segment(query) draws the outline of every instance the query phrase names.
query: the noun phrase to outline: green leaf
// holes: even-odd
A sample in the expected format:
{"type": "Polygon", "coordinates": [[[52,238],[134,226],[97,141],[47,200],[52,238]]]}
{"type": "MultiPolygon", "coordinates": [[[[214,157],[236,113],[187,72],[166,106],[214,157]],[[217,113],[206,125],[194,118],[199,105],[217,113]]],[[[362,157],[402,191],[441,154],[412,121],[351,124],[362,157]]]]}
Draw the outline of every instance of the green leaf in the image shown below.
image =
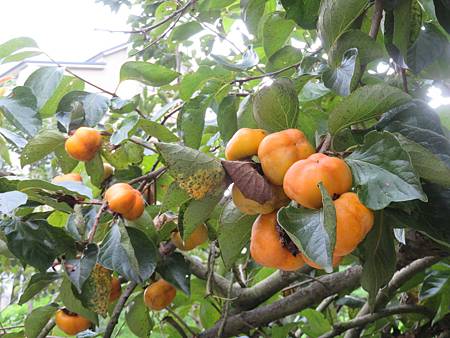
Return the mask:
{"type": "Polygon", "coordinates": [[[21,51],[23,52],[18,52],[6,57],[5,58],[1,60],[1,64],[6,64],[6,63],[22,61],[22,60],[27,59],[40,54],[43,53],[40,51],[21,51]]]}
{"type": "Polygon", "coordinates": [[[439,184],[445,187],[450,187],[450,168],[438,157],[426,148],[419,144],[399,134],[396,136],[404,150],[406,150],[410,156],[414,168],[419,176],[433,183],[439,184]]]}
{"type": "Polygon", "coordinates": [[[18,302],[19,305],[23,305],[30,300],[36,295],[40,293],[41,291],[45,289],[52,283],[60,278],[59,274],[55,272],[40,272],[33,275],[32,276],[21,296],[18,302]]]}
{"type": "Polygon", "coordinates": [[[221,67],[215,67],[205,66],[201,65],[197,70],[197,71],[184,75],[180,83],[179,88],[180,98],[185,101],[191,98],[192,95],[198,90],[208,81],[214,79],[221,79],[228,78],[232,73],[226,70],[221,67]]]}
{"type": "Polygon", "coordinates": [[[143,129],[148,136],[156,137],[159,141],[164,142],[174,142],[178,141],[178,137],[171,132],[167,127],[156,122],[144,119],[140,119],[139,122],[138,126],[143,129]]]}
{"type": "Polygon", "coordinates": [[[51,130],[47,129],[42,131],[30,140],[23,149],[20,158],[21,166],[23,167],[26,165],[31,164],[40,160],[44,158],[49,154],[55,151],[57,148],[62,146],[65,142],[65,136],[61,133],[56,130],[51,130]]]}
{"type": "Polygon", "coordinates": [[[334,45],[341,35],[350,29],[352,24],[364,11],[368,7],[368,2],[364,0],[322,0],[319,12],[319,17],[317,25],[318,32],[325,50],[327,51],[334,45]]]}
{"type": "MultiPolygon", "coordinates": [[[[47,191],[58,192],[63,192],[69,195],[76,195],[83,196],[88,198],[92,198],[92,191],[86,186],[80,182],[69,181],[56,183],[51,183],[46,181],[40,180],[30,179],[32,180],[20,180],[17,185],[18,189],[28,194],[31,190],[37,190],[40,192],[47,191]]],[[[68,211],[71,212],[71,210],[68,211]]]]}
{"type": "Polygon", "coordinates": [[[352,81],[358,66],[358,51],[355,47],[345,52],[341,63],[338,67],[334,68],[328,68],[322,75],[322,79],[326,87],[327,87],[335,91],[338,95],[343,96],[349,96],[352,90],[352,81]]]}
{"type": "Polygon", "coordinates": [[[444,0],[434,0],[435,11],[437,19],[439,23],[446,31],[446,32],[450,34],[450,5],[448,1],[444,0]]]}
{"type": "MultiPolygon", "coordinates": [[[[298,63],[302,58],[302,50],[298,49],[291,46],[284,46],[273,54],[270,58],[266,66],[266,72],[272,72],[280,70],[286,67],[291,66],[298,63]]],[[[279,76],[290,76],[295,73],[295,68],[290,69],[285,71],[279,74],[279,76]]]]}
{"type": "Polygon", "coordinates": [[[191,274],[188,263],[186,261],[183,255],[175,252],[168,256],[163,256],[158,264],[157,268],[157,272],[161,275],[163,279],[167,281],[171,284],[179,289],[186,294],[190,296],[190,274],[191,274]]]}
{"type": "Polygon", "coordinates": [[[369,305],[373,306],[375,298],[379,289],[385,285],[391,278],[396,270],[396,257],[395,244],[392,226],[385,221],[384,211],[377,213],[374,226],[360,246],[363,258],[363,270],[361,280],[362,287],[369,293],[369,305]]]}
{"type": "Polygon", "coordinates": [[[329,126],[330,132],[334,135],[344,128],[348,127],[354,124],[363,122],[377,117],[392,108],[400,105],[410,100],[410,96],[399,89],[385,84],[377,84],[375,85],[367,85],[356,90],[348,97],[341,102],[331,111],[329,119],[329,126]]]}
{"type": "Polygon", "coordinates": [[[236,114],[237,116],[237,121],[238,129],[243,128],[256,128],[258,127],[256,122],[253,116],[253,96],[249,95],[243,99],[239,104],[239,108],[236,114]]]}
{"type": "Polygon", "coordinates": [[[329,56],[329,64],[336,66],[340,64],[346,51],[352,48],[356,48],[358,51],[358,57],[362,65],[365,65],[375,60],[382,58],[386,54],[382,44],[374,40],[368,35],[360,30],[350,30],[341,35],[334,46],[330,49],[329,56]]]}
{"type": "Polygon", "coordinates": [[[223,66],[227,69],[234,71],[242,71],[250,69],[259,63],[259,58],[255,51],[251,47],[243,53],[242,58],[238,61],[234,62],[229,60],[224,56],[211,54],[210,56],[219,64],[223,66]]]}
{"type": "Polygon", "coordinates": [[[125,140],[129,138],[130,134],[131,134],[135,133],[136,129],[136,125],[138,124],[139,118],[137,115],[132,115],[123,120],[122,122],[118,128],[114,131],[110,138],[110,143],[114,145],[117,145],[121,143],[125,140]]]}
{"type": "Polygon", "coordinates": [[[83,305],[80,299],[78,299],[73,290],[71,282],[65,277],[60,288],[59,298],[65,307],[70,311],[78,314],[88,319],[93,323],[98,324],[98,318],[97,314],[83,306],[83,305]]]}
{"type": "Polygon", "coordinates": [[[450,286],[450,273],[449,266],[444,263],[437,264],[436,268],[432,267],[431,270],[427,274],[420,289],[419,298],[422,301],[426,299],[434,296],[443,291],[447,285],[450,286]]]}
{"type": "Polygon", "coordinates": [[[170,210],[174,210],[186,202],[190,199],[190,197],[185,190],[180,187],[177,182],[172,182],[164,195],[163,200],[161,206],[160,213],[170,210]]]}
{"type": "Polygon", "coordinates": [[[100,247],[99,259],[99,263],[108,269],[116,271],[129,280],[141,283],[148,279],[153,273],[156,267],[158,252],[154,243],[141,231],[135,228],[122,226],[124,225],[117,222],[113,222],[110,230],[103,241],[100,247]]]}
{"type": "Polygon", "coordinates": [[[302,252],[306,257],[325,269],[326,272],[333,272],[333,254],[336,237],[336,212],[331,198],[324,188],[322,183],[318,183],[322,193],[322,197],[324,208],[317,210],[302,208],[296,208],[291,206],[282,208],[278,213],[277,218],[279,224],[287,233],[290,238],[302,252]]]}
{"type": "Polygon", "coordinates": [[[299,103],[293,82],[286,78],[280,78],[275,80],[274,80],[272,84],[259,88],[254,97],[253,102],[253,115],[260,128],[273,132],[295,127],[296,126],[299,113],[299,103]]]}
{"type": "Polygon", "coordinates": [[[152,64],[147,62],[139,61],[130,61],[125,63],[121,66],[120,73],[120,81],[131,80],[135,80],[151,86],[157,87],[169,84],[174,80],[180,75],[179,73],[169,69],[157,64],[152,64]]]}
{"type": "Polygon", "coordinates": [[[82,91],[84,88],[84,82],[75,77],[69,76],[63,76],[58,85],[54,90],[52,96],[48,98],[44,105],[41,107],[39,112],[41,117],[44,118],[52,116],[56,113],[60,100],[68,93],[72,91],[82,91]]]}
{"type": "Polygon", "coordinates": [[[298,96],[299,101],[302,102],[307,102],[316,100],[330,93],[330,89],[326,87],[323,83],[324,82],[318,82],[318,81],[314,79],[307,82],[302,88],[298,96]]]}
{"type": "Polygon", "coordinates": [[[58,309],[58,305],[53,303],[48,305],[34,309],[26,318],[24,323],[25,327],[25,331],[26,337],[31,338],[37,338],[41,331],[58,309]]]}
{"type": "Polygon", "coordinates": [[[211,304],[211,300],[207,299],[205,299],[200,302],[200,306],[199,313],[200,321],[204,329],[208,329],[214,326],[215,323],[220,320],[220,314],[216,308],[211,304]]]}
{"type": "Polygon", "coordinates": [[[172,41],[177,41],[182,42],[189,39],[189,38],[203,30],[203,27],[198,22],[194,21],[191,21],[186,23],[176,26],[173,30],[170,37],[172,41]]]}
{"type": "Polygon", "coordinates": [[[285,44],[294,28],[295,24],[292,20],[286,19],[282,13],[278,12],[272,12],[266,19],[263,26],[262,37],[263,35],[263,45],[266,56],[269,58],[285,44]]]}
{"type": "Polygon", "coordinates": [[[422,25],[421,9],[418,0],[399,0],[397,6],[393,9],[394,21],[394,30],[392,39],[392,43],[398,48],[402,56],[406,57],[409,47],[416,39],[422,25]],[[415,14],[419,12],[419,16],[415,14]]]}
{"type": "Polygon", "coordinates": [[[221,255],[225,265],[227,268],[231,268],[236,260],[241,256],[242,249],[249,243],[251,234],[251,228],[257,216],[247,215],[241,212],[234,204],[232,200],[228,200],[225,204],[220,216],[220,221],[218,231],[218,240],[220,247],[221,255]]]}
{"type": "Polygon", "coordinates": [[[184,143],[187,146],[196,149],[200,147],[204,127],[206,110],[211,102],[213,97],[201,94],[185,103],[178,117],[177,126],[181,132],[184,143]]]}
{"type": "Polygon", "coordinates": [[[94,265],[87,279],[83,284],[82,291],[78,296],[84,306],[88,309],[104,317],[107,315],[108,311],[109,300],[111,292],[111,271],[94,262],[94,265]]]}
{"type": "Polygon", "coordinates": [[[37,44],[36,43],[33,39],[26,37],[17,37],[19,38],[15,38],[11,39],[0,45],[0,59],[1,59],[8,56],[17,51],[24,48],[38,48],[37,44]]]}
{"type": "Polygon", "coordinates": [[[6,98],[0,98],[0,110],[8,121],[20,130],[30,136],[36,135],[42,123],[37,112],[37,102],[35,97],[30,88],[26,87],[15,87],[10,95],[6,98]]]}
{"type": "Polygon", "coordinates": [[[79,293],[81,293],[83,285],[89,277],[97,261],[98,251],[98,246],[94,243],[89,243],[83,251],[82,256],[76,259],[68,259],[64,260],[64,267],[69,278],[72,283],[75,287],[79,293]]]}
{"type": "Polygon", "coordinates": [[[104,174],[104,170],[103,161],[99,152],[98,152],[92,160],[85,162],[85,166],[87,174],[89,175],[92,184],[98,187],[100,187],[103,180],[104,174]]]}
{"type": "Polygon", "coordinates": [[[17,191],[8,191],[10,192],[0,193],[0,214],[10,214],[20,206],[25,204],[26,203],[28,198],[27,195],[21,192],[17,191]]]}
{"type": "Polygon", "coordinates": [[[11,143],[15,145],[15,146],[19,148],[23,148],[27,143],[26,139],[25,139],[21,136],[18,134],[4,128],[0,128],[0,135],[1,135],[11,143]]]}
{"type": "Polygon", "coordinates": [[[318,19],[320,4],[320,0],[281,0],[282,5],[286,11],[288,19],[294,20],[298,25],[304,29],[316,29],[316,24],[318,19]]]}
{"type": "Polygon", "coordinates": [[[229,95],[224,98],[219,105],[217,112],[217,121],[222,140],[224,141],[224,143],[228,142],[237,130],[237,112],[239,108],[239,99],[233,95],[229,95]]]}
{"type": "Polygon", "coordinates": [[[28,264],[38,269],[39,271],[44,272],[50,267],[56,257],[64,253],[73,251],[75,247],[74,241],[63,229],[50,226],[47,222],[38,220],[34,221],[23,221],[19,219],[6,219],[0,223],[0,227],[3,231],[7,239],[8,249],[25,264],[28,264]]]}
{"type": "Polygon", "coordinates": [[[57,110],[57,117],[58,121],[67,131],[72,130],[85,125],[91,127],[96,127],[108,109],[110,100],[103,95],[81,91],[71,91],[65,95],[59,102],[57,110]]]}
{"type": "Polygon", "coordinates": [[[245,7],[242,12],[242,18],[249,32],[255,36],[257,36],[259,23],[264,14],[266,4],[266,0],[249,0],[245,5],[245,7]]]}
{"type": "Polygon", "coordinates": [[[146,338],[150,336],[154,324],[151,318],[150,318],[148,309],[145,305],[143,291],[134,297],[128,304],[125,313],[125,319],[128,327],[132,333],[138,337],[142,338],[146,338]]]}
{"type": "Polygon", "coordinates": [[[302,322],[300,325],[301,330],[307,335],[311,337],[318,337],[326,333],[332,329],[331,325],[324,315],[320,312],[313,309],[306,309],[302,311],[301,310],[300,315],[306,318],[306,323],[302,322]]]}
{"type": "Polygon", "coordinates": [[[44,106],[47,101],[51,98],[56,89],[59,85],[63,77],[63,69],[58,67],[43,67],[39,68],[30,75],[25,82],[24,86],[31,88],[33,92],[37,99],[37,108],[39,109],[44,106]]]}
{"type": "Polygon", "coordinates": [[[392,133],[384,132],[380,132],[373,131],[366,135],[363,146],[346,158],[346,162],[351,168],[358,195],[362,203],[372,210],[381,210],[387,206],[392,202],[400,202],[418,199],[425,202],[427,201],[427,197],[422,189],[420,181],[411,163],[411,160],[408,154],[401,146],[399,142],[392,133]]]}

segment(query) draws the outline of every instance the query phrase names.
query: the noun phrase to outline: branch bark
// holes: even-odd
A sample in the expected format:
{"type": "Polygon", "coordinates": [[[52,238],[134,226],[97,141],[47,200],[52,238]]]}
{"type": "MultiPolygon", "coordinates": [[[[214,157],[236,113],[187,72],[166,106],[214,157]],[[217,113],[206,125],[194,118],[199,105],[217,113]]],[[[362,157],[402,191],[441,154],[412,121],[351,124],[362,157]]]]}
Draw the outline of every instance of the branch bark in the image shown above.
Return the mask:
{"type": "Polygon", "coordinates": [[[50,332],[55,326],[56,325],[54,317],[52,317],[49,321],[43,328],[39,334],[36,338],[43,338],[47,337],[50,332]]]}
{"type": "Polygon", "coordinates": [[[103,337],[105,338],[109,338],[112,336],[114,329],[118,322],[118,320],[123,309],[128,299],[133,292],[137,285],[138,284],[134,282],[130,282],[130,283],[120,297],[115,307],[111,316],[111,318],[106,328],[105,333],[103,337]]]}
{"type": "MultiPolygon", "coordinates": [[[[379,291],[375,300],[375,305],[374,307],[375,311],[380,308],[385,306],[395,294],[398,288],[399,288],[406,282],[418,273],[433,265],[441,259],[441,257],[430,256],[432,257],[425,257],[417,260],[408,265],[395,273],[391,280],[384,288],[379,291]]],[[[360,336],[361,330],[357,329],[353,329],[346,332],[345,338],[355,338],[360,336]]],[[[366,303],[360,310],[355,318],[361,317],[367,315],[370,311],[368,303],[366,303]]]]}
{"type": "Polygon", "coordinates": [[[433,317],[433,312],[425,306],[415,305],[399,305],[384,309],[372,314],[368,314],[343,323],[337,324],[333,326],[333,330],[319,337],[320,338],[329,338],[337,336],[346,331],[352,328],[358,327],[361,328],[365,327],[366,325],[376,321],[382,318],[397,314],[412,313],[417,313],[422,314],[428,317],[433,317]]]}
{"type": "MultiPolygon", "coordinates": [[[[360,266],[353,266],[345,271],[335,273],[321,277],[318,282],[313,282],[307,287],[303,288],[291,295],[268,305],[262,306],[249,311],[245,311],[229,317],[223,331],[223,337],[228,337],[236,335],[251,328],[255,328],[266,325],[275,320],[302,310],[310,306],[320,300],[336,293],[349,289],[354,289],[359,285],[362,269],[360,266]]],[[[214,327],[200,334],[199,338],[209,338],[216,337],[222,322],[220,320],[214,327]]]]}

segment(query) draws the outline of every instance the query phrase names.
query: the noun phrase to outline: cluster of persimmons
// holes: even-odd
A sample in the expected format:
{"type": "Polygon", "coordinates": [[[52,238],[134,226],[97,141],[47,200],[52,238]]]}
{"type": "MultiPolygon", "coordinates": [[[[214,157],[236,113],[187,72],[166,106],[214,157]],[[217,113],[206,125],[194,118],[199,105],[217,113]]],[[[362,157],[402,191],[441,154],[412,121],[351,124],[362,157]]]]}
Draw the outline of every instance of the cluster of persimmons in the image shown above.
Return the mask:
{"type": "Polygon", "coordinates": [[[261,265],[288,271],[297,270],[306,263],[315,269],[322,269],[319,265],[301,254],[299,250],[292,250],[283,239],[283,232],[277,222],[277,211],[292,200],[302,207],[312,209],[320,209],[322,205],[322,196],[318,184],[322,182],[329,195],[333,198],[336,212],[336,241],[333,254],[333,265],[337,267],[343,256],[352,252],[365,237],[372,227],[374,220],[373,212],[363,205],[356,194],[350,191],[352,187],[352,173],[344,160],[321,153],[315,153],[315,149],[308,141],[302,131],[295,129],[289,129],[269,134],[265,130],[259,129],[242,128],[235,133],[226,146],[225,155],[227,160],[249,160],[257,156],[264,176],[272,186],[272,199],[262,204],[248,198],[238,188],[235,184],[231,187],[233,202],[244,214],[259,215],[252,226],[250,252],[253,259],[261,265]]]}
{"type": "MultiPolygon", "coordinates": [[[[138,219],[144,213],[145,203],[142,193],[127,183],[115,183],[108,188],[104,194],[104,198],[107,203],[108,207],[111,211],[119,214],[124,218],[131,221],[138,219]]],[[[71,134],[65,142],[65,149],[69,156],[79,161],[90,161],[97,155],[102,145],[102,136],[100,132],[95,129],[86,127],[81,127],[71,134]]],[[[165,280],[161,278],[145,288],[144,297],[144,301],[148,308],[157,311],[164,309],[172,302],[176,295],[176,291],[175,287],[165,280]]],[[[91,327],[92,323],[86,318],[76,313],[71,312],[64,308],[57,311],[55,317],[55,323],[62,331],[69,335],[74,335],[91,327]]],[[[187,239],[183,241],[178,231],[173,232],[171,236],[172,242],[181,250],[187,251],[193,249],[207,240],[208,236],[207,228],[204,224],[200,224],[187,239]]],[[[81,174],[76,173],[71,173],[54,177],[52,182],[56,184],[64,182],[83,182],[81,174]]],[[[112,275],[111,282],[110,303],[114,302],[120,297],[121,291],[121,285],[119,279],[112,275]]],[[[105,180],[113,175],[113,168],[109,163],[104,163],[104,174],[103,179],[105,180]]]]}

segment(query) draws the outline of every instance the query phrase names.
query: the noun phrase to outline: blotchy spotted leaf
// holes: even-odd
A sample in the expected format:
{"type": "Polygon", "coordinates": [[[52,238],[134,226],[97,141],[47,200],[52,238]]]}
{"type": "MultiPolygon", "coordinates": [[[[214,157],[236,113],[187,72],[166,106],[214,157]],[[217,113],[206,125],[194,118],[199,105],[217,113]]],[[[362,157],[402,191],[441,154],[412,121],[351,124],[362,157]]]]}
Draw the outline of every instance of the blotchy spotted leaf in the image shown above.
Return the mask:
{"type": "Polygon", "coordinates": [[[82,292],[80,297],[84,306],[88,309],[103,316],[106,316],[108,310],[109,298],[111,291],[111,272],[107,269],[98,264],[97,264],[92,271],[90,276],[83,285],[82,292]]]}
{"type": "Polygon", "coordinates": [[[181,188],[187,192],[189,196],[197,200],[202,199],[208,193],[213,191],[221,185],[225,177],[225,172],[218,160],[203,153],[197,150],[180,145],[160,142],[155,144],[169,170],[169,172],[178,183],[181,188]]]}

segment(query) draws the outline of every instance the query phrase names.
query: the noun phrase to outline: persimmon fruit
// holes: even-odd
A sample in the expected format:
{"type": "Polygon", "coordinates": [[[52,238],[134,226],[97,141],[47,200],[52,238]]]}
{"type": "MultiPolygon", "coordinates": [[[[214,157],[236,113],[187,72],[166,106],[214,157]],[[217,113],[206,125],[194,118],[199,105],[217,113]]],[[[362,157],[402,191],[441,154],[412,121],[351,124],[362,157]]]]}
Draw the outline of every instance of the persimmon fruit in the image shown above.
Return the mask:
{"type": "Polygon", "coordinates": [[[111,290],[109,300],[111,302],[113,302],[119,298],[121,294],[121,284],[118,278],[114,277],[112,277],[111,282],[111,290]]]}
{"type": "Polygon", "coordinates": [[[304,265],[304,261],[302,256],[300,253],[294,256],[288,249],[283,246],[278,232],[276,228],[277,224],[276,211],[268,214],[258,216],[252,227],[250,246],[250,252],[253,259],[260,265],[267,267],[275,268],[286,271],[293,271],[298,269],[304,265]]]}
{"type": "Polygon", "coordinates": [[[321,153],[316,153],[303,160],[298,161],[291,166],[286,173],[283,183],[284,190],[287,196],[301,205],[307,208],[316,209],[322,207],[322,196],[318,184],[322,182],[327,191],[331,196],[340,195],[350,190],[352,185],[352,175],[349,167],[343,160],[336,157],[331,157],[321,153]]]}
{"type": "Polygon", "coordinates": [[[126,219],[130,220],[134,220],[140,217],[144,211],[145,203],[141,193],[130,185],[126,183],[117,183],[108,188],[105,194],[105,199],[108,203],[108,205],[111,210],[120,214],[126,219]]]}
{"type": "Polygon", "coordinates": [[[82,178],[80,174],[76,173],[68,173],[70,174],[61,175],[54,177],[52,181],[54,183],[58,183],[71,181],[78,182],[82,182],[82,178]]]}
{"type": "Polygon", "coordinates": [[[147,307],[153,310],[159,311],[167,307],[174,299],[176,295],[176,291],[175,287],[163,279],[159,279],[159,280],[155,282],[147,287],[144,293],[144,301],[147,307]]]}
{"type": "Polygon", "coordinates": [[[336,242],[334,252],[335,255],[342,256],[346,255],[352,252],[365,237],[373,226],[374,220],[374,216],[373,212],[361,203],[357,195],[352,192],[342,194],[334,203],[336,212],[336,242]]]}
{"type": "Polygon", "coordinates": [[[81,332],[87,330],[91,326],[91,322],[86,318],[82,316],[75,313],[70,312],[65,309],[61,309],[56,312],[55,316],[55,320],[56,326],[64,332],[69,335],[75,335],[81,332]]]}
{"type": "Polygon", "coordinates": [[[282,131],[270,134],[261,141],[258,150],[258,156],[261,163],[264,174],[271,183],[277,185],[283,185],[283,179],[287,171],[293,164],[299,160],[305,159],[309,156],[314,153],[315,149],[308,141],[303,132],[297,129],[287,129],[282,131]]]}
{"type": "Polygon", "coordinates": [[[101,147],[102,139],[100,132],[95,129],[87,127],[80,127],[66,140],[65,145],[65,149],[68,154],[73,158],[80,161],[89,161],[93,159],[100,148],[101,147]]]}
{"type": "Polygon", "coordinates": [[[244,213],[250,215],[265,214],[270,213],[277,209],[288,204],[290,200],[285,194],[281,186],[272,186],[273,190],[273,195],[272,199],[262,204],[248,198],[246,198],[235,184],[233,184],[232,189],[232,198],[234,203],[239,210],[244,213]]]}
{"type": "Polygon", "coordinates": [[[175,231],[171,233],[171,240],[179,250],[185,251],[189,251],[202,244],[208,240],[208,229],[206,225],[200,223],[184,242],[179,232],[175,231]]]}
{"type": "Polygon", "coordinates": [[[265,130],[261,129],[241,128],[234,134],[227,144],[225,150],[225,158],[228,160],[239,160],[256,155],[257,155],[259,146],[262,140],[267,136],[267,132],[265,130]]]}

